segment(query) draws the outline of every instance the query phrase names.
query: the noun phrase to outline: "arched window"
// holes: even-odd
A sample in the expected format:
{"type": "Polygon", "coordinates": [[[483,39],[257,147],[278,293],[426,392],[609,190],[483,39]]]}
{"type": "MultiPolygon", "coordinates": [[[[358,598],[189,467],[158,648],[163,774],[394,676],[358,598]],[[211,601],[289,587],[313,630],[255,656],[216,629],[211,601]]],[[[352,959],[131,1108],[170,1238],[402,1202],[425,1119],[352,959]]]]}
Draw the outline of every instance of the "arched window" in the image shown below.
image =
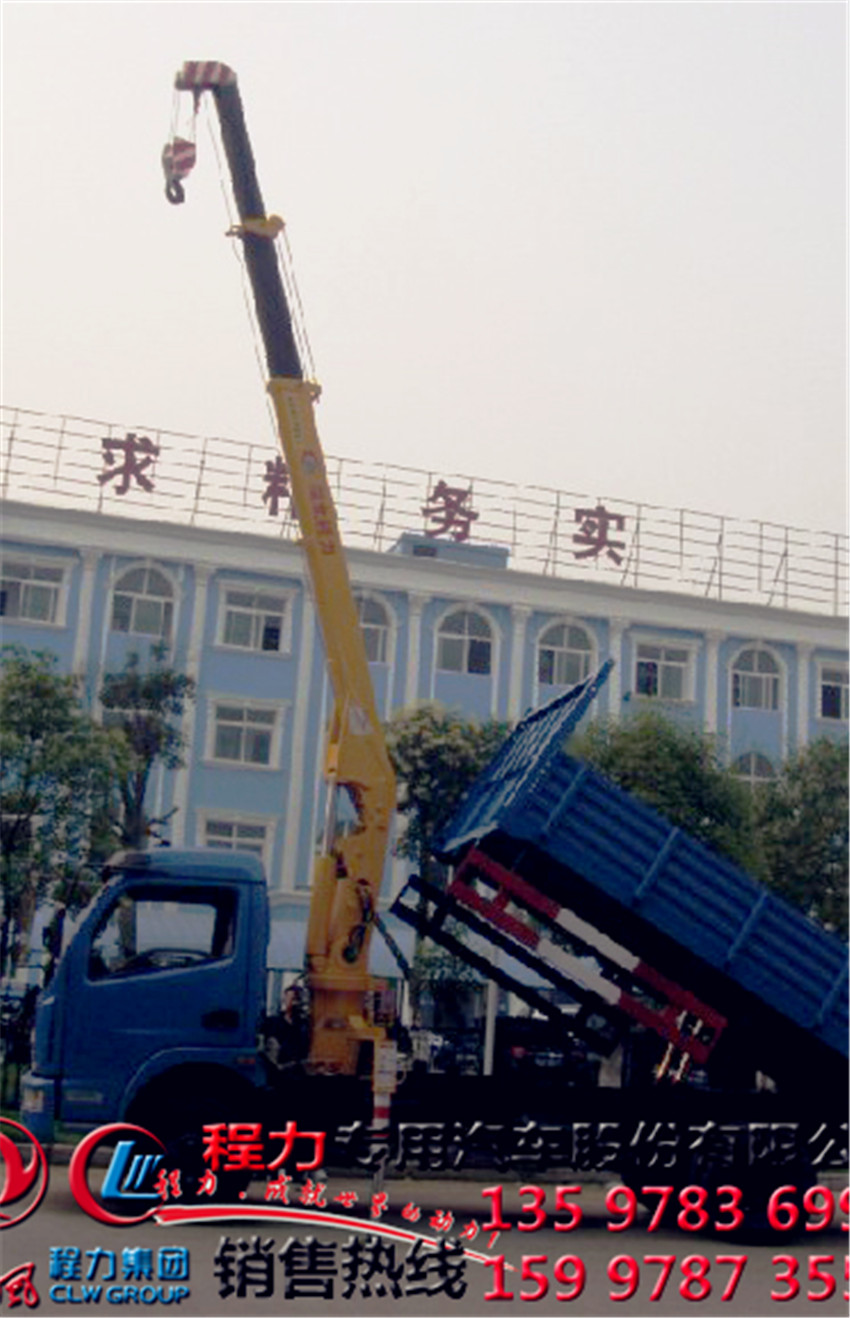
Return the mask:
{"type": "Polygon", "coordinates": [[[779,706],[780,669],[776,659],[766,650],[755,647],[741,651],[733,665],[732,703],[734,707],[770,710],[777,710],[779,706]]]}
{"type": "Polygon", "coordinates": [[[549,627],[540,637],[538,648],[538,683],[548,685],[575,685],[589,676],[593,648],[591,638],[583,628],[573,624],[561,623],[549,627]]]}
{"type": "Polygon", "coordinates": [[[769,759],[758,752],[752,751],[739,757],[732,766],[732,772],[752,789],[762,785],[774,778],[774,769],[769,759]]]}
{"type": "Polygon", "coordinates": [[[164,573],[153,567],[143,566],[129,569],[116,582],[113,593],[112,624],[113,630],[157,637],[163,640],[169,640],[173,618],[173,587],[164,573]]]}
{"type": "Polygon", "coordinates": [[[443,671],[482,675],[489,675],[491,671],[492,641],[490,625],[482,615],[468,610],[459,610],[447,616],[440,625],[438,637],[437,668],[443,671]]]}
{"type": "Polygon", "coordinates": [[[386,608],[380,601],[370,596],[358,596],[356,600],[357,609],[368,660],[373,663],[387,663],[388,659],[389,616],[386,608]]]}

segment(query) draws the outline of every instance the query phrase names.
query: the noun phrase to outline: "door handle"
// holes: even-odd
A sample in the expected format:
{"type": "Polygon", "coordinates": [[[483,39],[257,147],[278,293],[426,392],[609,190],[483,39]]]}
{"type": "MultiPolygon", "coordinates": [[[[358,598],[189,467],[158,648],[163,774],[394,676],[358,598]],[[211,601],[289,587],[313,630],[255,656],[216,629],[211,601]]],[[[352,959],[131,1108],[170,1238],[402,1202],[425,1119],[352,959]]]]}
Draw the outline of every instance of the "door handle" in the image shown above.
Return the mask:
{"type": "Polygon", "coordinates": [[[238,1028],[240,1019],[237,1011],[225,1008],[221,1008],[206,1012],[200,1020],[204,1028],[212,1030],[225,1031],[238,1028]]]}

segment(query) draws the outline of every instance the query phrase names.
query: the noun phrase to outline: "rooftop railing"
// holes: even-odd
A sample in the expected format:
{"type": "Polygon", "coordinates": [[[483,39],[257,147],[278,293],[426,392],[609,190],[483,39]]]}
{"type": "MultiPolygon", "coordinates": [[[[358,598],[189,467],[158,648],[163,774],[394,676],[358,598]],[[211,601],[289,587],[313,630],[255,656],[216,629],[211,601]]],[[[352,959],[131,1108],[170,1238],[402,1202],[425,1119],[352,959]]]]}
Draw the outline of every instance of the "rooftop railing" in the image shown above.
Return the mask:
{"type": "MultiPolygon", "coordinates": [[[[389,549],[406,533],[507,548],[512,568],[543,574],[839,615],[846,614],[848,599],[848,536],[836,532],[812,531],[765,521],[738,519],[691,509],[674,509],[603,495],[496,481],[475,476],[330,456],[326,460],[344,543],[380,551],[389,549]]],[[[272,442],[250,443],[3,407],[0,411],[0,481],[4,498],[59,508],[74,508],[215,529],[297,539],[298,529],[289,501],[287,471],[272,442]]]]}

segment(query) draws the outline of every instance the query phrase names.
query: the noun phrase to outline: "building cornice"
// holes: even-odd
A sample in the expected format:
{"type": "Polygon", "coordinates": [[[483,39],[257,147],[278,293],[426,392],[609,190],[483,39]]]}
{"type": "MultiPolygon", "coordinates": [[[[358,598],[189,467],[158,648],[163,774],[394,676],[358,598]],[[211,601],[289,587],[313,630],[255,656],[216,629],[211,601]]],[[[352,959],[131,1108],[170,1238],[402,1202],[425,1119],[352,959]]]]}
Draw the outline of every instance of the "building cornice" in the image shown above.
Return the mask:
{"type": "MultiPolygon", "coordinates": [[[[346,553],[353,586],[454,601],[474,600],[484,606],[515,606],[518,600],[531,611],[578,616],[593,621],[627,616],[631,626],[651,625],[699,632],[718,631],[729,637],[801,642],[844,651],[847,645],[847,618],[754,603],[701,598],[689,594],[536,574],[509,568],[490,570],[441,559],[418,558],[403,554],[349,548],[346,553]]],[[[91,551],[186,562],[212,571],[227,570],[305,579],[305,566],[299,543],[240,531],[215,532],[205,528],[68,508],[53,508],[10,501],[4,506],[3,539],[37,548],[46,544],[78,552],[91,551]]]]}

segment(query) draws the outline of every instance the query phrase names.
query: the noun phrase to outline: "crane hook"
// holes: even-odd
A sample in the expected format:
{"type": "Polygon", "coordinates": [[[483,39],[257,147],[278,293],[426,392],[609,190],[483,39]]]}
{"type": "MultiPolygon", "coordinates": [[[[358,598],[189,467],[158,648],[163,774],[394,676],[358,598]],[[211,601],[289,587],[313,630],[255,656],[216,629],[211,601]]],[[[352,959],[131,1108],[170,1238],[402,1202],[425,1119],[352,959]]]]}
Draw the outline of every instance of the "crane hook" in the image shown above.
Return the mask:
{"type": "Polygon", "coordinates": [[[162,164],[166,181],[166,198],[173,204],[180,204],[186,199],[181,181],[193,169],[195,162],[195,146],[193,142],[180,137],[176,137],[162,149],[162,164]]]}

